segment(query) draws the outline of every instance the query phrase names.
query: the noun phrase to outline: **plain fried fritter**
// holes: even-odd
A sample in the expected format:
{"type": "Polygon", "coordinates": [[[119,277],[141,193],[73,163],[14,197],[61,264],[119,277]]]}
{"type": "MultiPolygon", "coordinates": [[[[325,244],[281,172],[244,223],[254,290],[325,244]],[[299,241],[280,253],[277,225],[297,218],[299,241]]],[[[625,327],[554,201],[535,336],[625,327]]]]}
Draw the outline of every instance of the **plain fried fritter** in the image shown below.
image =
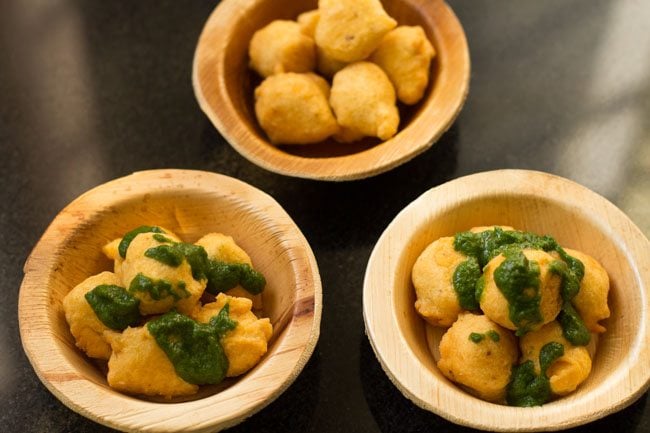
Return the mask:
{"type": "Polygon", "coordinates": [[[109,359],[111,352],[110,346],[104,337],[103,332],[110,329],[101,322],[90,305],[85,298],[85,294],[92,290],[99,285],[113,285],[122,286],[121,280],[114,273],[108,272],[104,272],[90,277],[79,284],[70,291],[63,300],[63,307],[66,319],[70,327],[70,331],[75,339],[76,346],[82,350],[90,357],[102,359],[109,359]]]}
{"type": "Polygon", "coordinates": [[[386,13],[379,0],[319,0],[320,19],[316,28],[315,38],[317,45],[323,49],[330,58],[344,62],[353,62],[365,59],[376,49],[384,35],[397,25],[396,21],[386,13]]]}
{"type": "MultiPolygon", "coordinates": [[[[176,268],[144,255],[149,248],[165,245],[155,239],[156,233],[140,233],[131,242],[122,265],[122,276],[125,286],[133,296],[140,300],[139,308],[142,315],[161,314],[175,308],[181,313],[188,314],[198,302],[205,288],[207,281],[196,281],[193,277],[191,267],[185,258],[176,268]],[[176,297],[170,294],[159,299],[154,299],[148,292],[140,291],[131,291],[129,288],[133,280],[139,273],[154,281],[163,280],[171,285],[176,297]]],[[[163,236],[175,242],[179,242],[178,238],[166,232],[163,236]]]]}
{"type": "Polygon", "coordinates": [[[552,363],[546,373],[550,382],[551,391],[557,395],[565,395],[575,390],[589,375],[592,363],[587,348],[583,346],[574,346],[564,338],[561,326],[554,320],[535,331],[528,333],[520,338],[519,342],[522,354],[521,363],[531,360],[535,366],[536,373],[540,374],[539,354],[543,346],[554,341],[564,346],[564,354],[552,363]]]}
{"type": "Polygon", "coordinates": [[[236,327],[225,334],[221,342],[229,362],[227,377],[231,377],[241,375],[256,365],[267,350],[267,343],[273,334],[273,328],[268,318],[259,319],[251,311],[252,303],[249,299],[234,297],[219,293],[214,302],[196,308],[190,316],[199,322],[208,323],[211,318],[219,313],[225,305],[229,303],[229,314],[231,319],[237,322],[236,327]]]}
{"type": "Polygon", "coordinates": [[[415,303],[415,307],[419,314],[428,322],[435,326],[451,326],[462,310],[453,285],[453,275],[458,265],[468,259],[465,255],[455,250],[453,245],[454,237],[443,237],[430,244],[419,256],[412,269],[412,280],[415,288],[417,299],[415,303]]]}
{"type": "Polygon", "coordinates": [[[122,276],[122,268],[123,259],[120,255],[118,249],[119,245],[121,241],[121,238],[117,238],[102,247],[102,251],[104,255],[114,262],[114,272],[121,280],[122,276]]]}
{"type": "MultiPolygon", "coordinates": [[[[340,61],[328,55],[327,52],[317,45],[316,48],[316,68],[318,72],[327,77],[332,77],[337,72],[345,67],[349,63],[347,62],[340,61]]],[[[320,12],[317,10],[312,10],[299,15],[297,21],[305,35],[315,38],[315,33],[320,17],[320,12]]]]}
{"type": "Polygon", "coordinates": [[[108,363],[108,373],[107,378],[109,385],[117,390],[133,394],[158,395],[168,398],[197,393],[198,385],[188,383],[178,376],[173,365],[166,354],[158,345],[155,339],[145,327],[128,328],[121,333],[109,331],[105,334],[112,348],[112,354],[108,363]]]}
{"type": "Polygon", "coordinates": [[[431,59],[435,56],[435,51],[421,26],[399,26],[385,35],[378,47],[369,59],[380,66],[386,73],[396,89],[398,99],[404,103],[411,105],[417,103],[422,97],[429,81],[431,59]]]}
{"type": "Polygon", "coordinates": [[[375,64],[368,62],[357,62],[345,67],[334,76],[331,91],[330,102],[339,125],[343,128],[349,129],[351,133],[357,133],[367,136],[371,136],[386,140],[394,136],[397,131],[400,119],[396,103],[395,91],[390,81],[384,72],[375,64]]]}
{"type": "MultiPolygon", "coordinates": [[[[530,324],[530,330],[538,329],[543,325],[554,320],[560,311],[562,302],[560,292],[561,278],[549,269],[549,266],[554,259],[551,255],[543,251],[538,250],[524,249],[523,253],[528,260],[537,262],[540,269],[540,297],[539,309],[542,319],[541,323],[530,324]]],[[[506,258],[501,254],[487,263],[484,269],[484,285],[480,300],[480,306],[482,310],[491,320],[508,329],[516,330],[517,326],[512,322],[509,316],[509,303],[497,285],[494,279],[494,272],[506,258]]]]}
{"type": "Polygon", "coordinates": [[[264,77],[287,72],[295,72],[300,73],[313,71],[315,67],[315,44],[312,38],[303,33],[299,24],[293,21],[283,20],[276,20],[259,30],[253,35],[249,47],[250,66],[260,75],[264,77]]]}
{"type": "Polygon", "coordinates": [[[565,249],[565,252],[581,261],[584,265],[585,271],[578,294],[573,298],[572,302],[587,327],[591,332],[602,333],[606,331],[605,327],[597,322],[607,318],[611,315],[608,305],[609,279],[608,275],[604,268],[592,257],[579,251],[569,249],[565,249]]]}
{"type": "Polygon", "coordinates": [[[472,393],[485,400],[495,402],[503,400],[510,377],[511,368],[518,358],[517,344],[511,332],[506,330],[489,320],[486,316],[467,313],[462,313],[454,324],[449,328],[440,341],[440,359],[437,364],[442,373],[451,380],[469,388],[472,393]],[[471,338],[473,334],[481,335],[480,341],[475,342],[471,338]]]}
{"type": "Polygon", "coordinates": [[[324,89],[329,89],[327,82],[314,74],[305,74],[287,73],[275,75],[266,79],[255,91],[255,110],[258,121],[272,142],[278,144],[306,144],[319,142],[336,133],[339,129],[328,103],[324,89]]]}

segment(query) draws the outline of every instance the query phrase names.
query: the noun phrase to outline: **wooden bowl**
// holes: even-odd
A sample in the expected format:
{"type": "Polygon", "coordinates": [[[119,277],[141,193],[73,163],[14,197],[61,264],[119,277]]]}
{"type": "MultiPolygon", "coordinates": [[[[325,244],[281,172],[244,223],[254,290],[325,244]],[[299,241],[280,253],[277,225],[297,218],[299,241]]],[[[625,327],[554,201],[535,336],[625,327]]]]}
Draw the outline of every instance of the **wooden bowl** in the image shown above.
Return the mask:
{"type": "Polygon", "coordinates": [[[374,139],[366,139],[356,143],[340,144],[331,139],[313,145],[277,147],[271,144],[255,119],[253,96],[253,89],[260,81],[248,67],[248,46],[253,33],[275,19],[295,19],[300,13],[317,8],[317,0],[223,0],[209,18],[198,41],[193,64],[193,83],[195,94],[201,108],[220,132],[237,151],[252,162],[270,171],[296,177],[338,181],[363,178],[379,174],[407,161],[429,148],[451,125],[463,105],[468,89],[470,66],[467,44],[462,27],[450,7],[441,0],[382,0],[385,10],[401,24],[422,26],[438,53],[432,67],[431,83],[422,101],[410,108],[401,107],[400,133],[384,143],[374,139]]]}
{"type": "Polygon", "coordinates": [[[39,378],[52,393],[71,409],[99,423],[125,431],[165,432],[174,431],[200,432],[215,431],[236,424],[271,402],[293,382],[311,355],[318,338],[321,313],[321,283],[314,256],[305,238],[287,213],[270,196],[238,180],[218,174],[183,170],[154,170],[141,172],[103,184],[82,195],[70,204],[55,218],[33,250],[24,267],[25,276],[19,294],[19,323],[23,347],[39,378]],[[125,395],[110,388],[101,369],[76,348],[62,309],[62,298],[77,284],[89,276],[113,267],[100,251],[103,244],[142,224],[165,226],[190,243],[209,232],[218,231],[231,235],[251,256],[254,266],[267,277],[267,286],[263,294],[263,316],[270,318],[275,330],[267,353],[256,367],[236,380],[228,380],[217,386],[206,386],[191,400],[165,400],[125,395]]]}
{"type": "Polygon", "coordinates": [[[417,405],[458,424],[491,431],[550,431],[564,429],[592,421],[624,408],[644,393],[650,385],[650,297],[650,243],[640,230],[617,208],[601,196],[571,181],[545,173],[520,170],[500,170],[463,177],[429,190],[401,211],[382,234],[370,257],[364,281],[363,304],[367,335],[385,372],[402,393],[417,405]],[[611,316],[604,324],[608,331],[600,337],[590,376],[574,393],[541,406],[529,408],[511,407],[485,402],[467,393],[444,377],[437,367],[427,341],[432,334],[414,309],[415,295],[411,280],[411,269],[416,259],[427,245],[438,238],[477,226],[499,224],[507,225],[541,234],[551,234],[561,245],[586,252],[598,260],[606,269],[611,279],[610,304],[611,316]]]}

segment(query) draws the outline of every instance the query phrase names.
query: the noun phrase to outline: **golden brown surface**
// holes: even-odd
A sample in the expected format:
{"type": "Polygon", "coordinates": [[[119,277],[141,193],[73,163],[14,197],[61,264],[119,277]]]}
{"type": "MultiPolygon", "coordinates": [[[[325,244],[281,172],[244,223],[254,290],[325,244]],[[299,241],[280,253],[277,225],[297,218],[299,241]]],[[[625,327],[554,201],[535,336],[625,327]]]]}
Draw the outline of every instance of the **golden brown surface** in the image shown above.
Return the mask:
{"type": "Polygon", "coordinates": [[[398,99],[405,104],[413,105],[421,100],[429,81],[431,59],[435,56],[435,51],[421,26],[399,26],[384,36],[378,47],[372,54],[369,60],[377,64],[384,70],[396,89],[398,99]]]}
{"type": "MultiPolygon", "coordinates": [[[[142,315],[161,314],[175,308],[181,313],[186,314],[192,311],[204,291],[206,282],[196,281],[193,277],[191,267],[185,258],[179,267],[171,267],[154,259],[145,256],[145,250],[162,244],[154,239],[155,233],[140,233],[131,242],[122,265],[122,278],[127,291],[132,280],[139,273],[153,280],[163,279],[172,284],[173,289],[181,299],[177,300],[171,295],[158,300],[153,299],[149,293],[140,291],[131,292],[133,296],[140,300],[139,308],[142,315]],[[186,292],[179,288],[179,283],[184,283],[186,292]]],[[[164,236],[177,242],[181,241],[173,234],[166,232],[164,236]]]]}
{"type": "Polygon", "coordinates": [[[338,72],[333,79],[330,98],[330,103],[340,126],[353,132],[386,140],[396,134],[399,123],[399,113],[396,104],[395,90],[385,73],[375,64],[368,62],[358,62],[347,66],[338,72]]]}
{"type": "MultiPolygon", "coordinates": [[[[531,325],[530,329],[538,329],[543,325],[555,319],[561,308],[562,302],[560,292],[561,277],[550,271],[549,266],[554,259],[551,255],[543,251],[526,249],[522,251],[527,259],[538,263],[540,270],[539,280],[540,284],[539,292],[541,297],[539,308],[543,322],[531,325]]],[[[508,329],[515,330],[518,329],[509,318],[509,303],[496,284],[493,273],[506,258],[501,254],[490,261],[484,268],[484,278],[485,284],[480,300],[480,308],[491,320],[508,329]]]]}
{"type": "Polygon", "coordinates": [[[286,73],[272,76],[266,79],[255,91],[255,111],[258,121],[273,143],[292,144],[305,144],[319,142],[330,136],[338,131],[338,126],[323,90],[327,83],[323,79],[312,74],[306,74],[286,73]]]}
{"type": "Polygon", "coordinates": [[[225,305],[229,303],[229,310],[230,318],[238,323],[236,327],[224,335],[221,342],[229,362],[227,376],[231,377],[241,375],[256,365],[267,350],[267,343],[273,334],[273,328],[268,318],[258,319],[251,311],[252,303],[249,299],[233,297],[220,293],[214,302],[198,307],[190,316],[201,323],[207,323],[214,316],[218,314],[225,305]]]}
{"type": "Polygon", "coordinates": [[[443,336],[440,342],[440,359],[437,365],[441,372],[452,381],[459,383],[469,388],[472,393],[485,400],[495,402],[503,400],[510,377],[511,367],[517,360],[518,352],[515,338],[510,331],[502,328],[483,315],[477,315],[469,313],[462,313],[457,320],[443,336]],[[476,343],[469,339],[471,332],[486,335],[480,342],[476,343]],[[495,341],[485,334],[490,331],[495,331],[499,336],[499,340],[495,341]]]}
{"type": "Polygon", "coordinates": [[[550,381],[551,391],[557,395],[565,395],[575,390],[588,376],[591,370],[592,362],[586,347],[582,346],[574,346],[564,338],[561,326],[556,321],[552,321],[539,329],[528,333],[520,338],[519,342],[522,354],[521,363],[530,360],[534,362],[536,374],[540,374],[539,354],[543,346],[551,342],[556,342],[564,345],[564,354],[550,365],[546,373],[550,381]]]}
{"type": "Polygon", "coordinates": [[[186,382],[177,375],[173,365],[165,353],[158,345],[154,338],[145,327],[128,328],[121,333],[108,331],[105,335],[112,348],[112,354],[109,360],[107,380],[111,387],[120,391],[133,394],[158,395],[168,398],[175,396],[190,395],[198,392],[198,386],[186,382]]]}
{"type": "Polygon", "coordinates": [[[582,252],[570,249],[565,249],[565,252],[578,259],[584,264],[585,270],[584,276],[580,284],[580,289],[577,295],[573,298],[572,302],[587,327],[591,332],[602,333],[606,331],[605,327],[598,322],[611,316],[608,304],[608,295],[610,286],[609,281],[609,277],[602,265],[592,257],[582,252]]]}
{"type": "Polygon", "coordinates": [[[417,299],[415,303],[415,307],[419,314],[428,322],[436,326],[451,326],[457,318],[461,310],[453,284],[452,277],[457,266],[468,258],[455,250],[453,245],[454,237],[443,237],[433,242],[423,251],[414,264],[412,272],[412,280],[415,288],[417,299]]]}
{"type": "Polygon", "coordinates": [[[396,21],[385,12],[379,0],[319,0],[320,19],[315,32],[316,43],[333,59],[345,62],[354,62],[367,58],[378,45],[385,34],[396,26],[396,21]]]}
{"type": "Polygon", "coordinates": [[[64,313],[77,347],[84,351],[89,357],[103,359],[109,359],[111,352],[110,346],[103,335],[109,328],[101,322],[85,298],[85,294],[99,285],[116,285],[121,286],[121,281],[114,273],[108,272],[103,272],[97,275],[91,276],[76,286],[67,294],[63,300],[63,305],[64,313]]]}
{"type": "Polygon", "coordinates": [[[315,45],[313,39],[303,33],[299,24],[293,21],[285,20],[275,20],[255,33],[250,41],[249,50],[250,65],[261,77],[268,77],[275,74],[290,72],[302,73],[312,71],[315,65],[315,45]]]}

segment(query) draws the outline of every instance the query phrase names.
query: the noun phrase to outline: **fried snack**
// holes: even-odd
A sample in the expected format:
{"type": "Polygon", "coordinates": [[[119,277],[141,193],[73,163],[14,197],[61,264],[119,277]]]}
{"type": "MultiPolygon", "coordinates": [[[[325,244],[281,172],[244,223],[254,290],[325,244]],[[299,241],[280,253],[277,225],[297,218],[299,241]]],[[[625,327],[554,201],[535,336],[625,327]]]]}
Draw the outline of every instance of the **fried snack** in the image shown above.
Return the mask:
{"type": "MultiPolygon", "coordinates": [[[[325,52],[322,48],[317,45],[316,48],[316,68],[319,73],[326,77],[331,78],[337,72],[345,67],[349,63],[334,59],[325,52]]],[[[299,15],[297,21],[305,35],[314,38],[316,29],[320,18],[320,12],[317,10],[312,10],[299,15]]]]}
{"type": "MultiPolygon", "coordinates": [[[[237,245],[232,237],[219,233],[211,233],[204,236],[195,243],[204,248],[209,259],[229,263],[244,263],[252,266],[252,262],[248,254],[241,248],[237,245]]],[[[262,306],[262,299],[261,294],[254,295],[238,285],[224,293],[227,295],[237,297],[242,297],[252,300],[254,309],[260,309],[262,306]]]]}
{"type": "MultiPolygon", "coordinates": [[[[155,233],[141,233],[134,237],[128,248],[122,267],[122,278],[125,286],[132,295],[140,300],[139,308],[142,315],[160,314],[175,308],[181,313],[188,314],[198,302],[206,286],[206,281],[197,281],[193,278],[191,266],[184,257],[180,266],[174,267],[163,263],[145,255],[146,250],[165,244],[155,239],[159,235],[155,233]],[[169,285],[169,289],[163,289],[157,295],[150,291],[137,289],[135,285],[142,277],[150,279],[154,285],[160,283],[169,285]]],[[[174,242],[179,242],[178,238],[172,234],[166,232],[163,236],[174,242]]]]}
{"type": "Polygon", "coordinates": [[[607,273],[603,267],[592,257],[582,252],[570,249],[565,249],[566,253],[578,259],[584,264],[585,270],[584,276],[580,284],[580,289],[577,295],[573,298],[572,302],[590,332],[601,333],[605,332],[606,328],[597,322],[610,317],[610,312],[607,301],[609,289],[609,278],[607,273]]]}
{"type": "Polygon", "coordinates": [[[510,376],[512,364],[516,362],[518,355],[517,345],[514,337],[511,332],[507,331],[491,321],[486,316],[467,313],[462,313],[454,324],[449,328],[440,341],[440,358],[437,364],[442,373],[451,380],[468,387],[470,392],[487,401],[496,402],[503,400],[510,376]]]}
{"type": "Polygon", "coordinates": [[[112,354],[108,362],[108,373],[107,378],[109,386],[123,392],[135,394],[158,395],[168,398],[176,396],[190,395],[198,392],[198,386],[185,381],[177,375],[174,366],[146,327],[128,328],[121,333],[107,331],[105,335],[112,349],[112,354]]]}
{"type": "Polygon", "coordinates": [[[380,66],[386,73],[396,89],[398,99],[402,102],[409,105],[417,103],[422,97],[429,81],[430,66],[431,60],[435,55],[435,51],[421,26],[399,26],[385,35],[378,47],[373,53],[369,60],[380,66]]]}
{"type": "MultiPolygon", "coordinates": [[[[554,259],[551,255],[543,251],[538,250],[524,249],[523,253],[528,260],[537,262],[539,266],[540,297],[539,308],[542,319],[541,323],[529,323],[529,330],[539,329],[543,325],[554,320],[561,309],[561,301],[560,291],[561,277],[550,270],[549,265],[554,259]]],[[[484,269],[484,285],[480,299],[480,308],[491,320],[508,329],[517,330],[517,326],[510,319],[508,301],[497,285],[494,279],[494,272],[505,259],[504,255],[502,254],[490,260],[484,269]]]]}
{"type": "Polygon", "coordinates": [[[90,305],[85,298],[85,294],[92,290],[99,285],[114,285],[121,286],[121,281],[114,273],[108,272],[101,272],[103,273],[89,277],[75,287],[67,294],[63,300],[63,309],[72,334],[75,339],[75,345],[85,352],[89,357],[103,359],[109,359],[111,353],[111,349],[103,334],[109,329],[97,316],[90,305]]]}
{"type": "Polygon", "coordinates": [[[330,98],[330,102],[339,125],[352,133],[378,137],[382,140],[387,140],[396,134],[399,123],[399,113],[396,104],[395,91],[387,76],[377,65],[367,62],[358,62],[347,66],[334,75],[330,98]]]}
{"type": "Polygon", "coordinates": [[[220,292],[214,302],[207,304],[202,307],[197,307],[190,316],[199,322],[208,323],[212,317],[218,314],[225,305],[229,303],[229,315],[237,324],[234,329],[227,332],[221,342],[230,365],[225,376],[230,377],[241,375],[256,365],[267,350],[267,343],[273,334],[273,328],[268,318],[259,319],[251,311],[252,303],[249,299],[233,297],[220,292]]]}
{"type": "Polygon", "coordinates": [[[313,9],[315,10],[308,11],[298,15],[297,20],[296,20],[299,25],[302,32],[313,39],[315,36],[316,28],[318,24],[320,17],[320,13],[318,9],[313,9]]]}
{"type": "Polygon", "coordinates": [[[114,261],[114,272],[121,280],[122,274],[121,276],[122,271],[121,269],[123,261],[123,258],[119,255],[118,248],[122,238],[117,238],[102,247],[102,251],[106,257],[114,261]]]}
{"type": "Polygon", "coordinates": [[[586,347],[582,346],[574,346],[564,338],[561,326],[555,320],[534,331],[528,333],[520,338],[519,342],[522,354],[521,363],[531,360],[534,364],[536,374],[541,374],[539,354],[543,346],[554,341],[564,346],[564,354],[552,363],[546,373],[550,382],[551,392],[556,395],[565,395],[575,390],[588,376],[591,370],[592,362],[586,347]]]}
{"type": "Polygon", "coordinates": [[[418,257],[412,269],[412,279],[417,299],[414,306],[418,312],[426,321],[435,326],[442,326],[447,327],[453,324],[462,310],[453,285],[453,275],[457,266],[468,258],[465,255],[455,250],[453,245],[454,237],[443,237],[430,244],[418,257]]]}
{"type": "Polygon", "coordinates": [[[334,116],[328,104],[326,90],[329,92],[329,86],[324,79],[313,74],[302,74],[288,73],[273,76],[266,79],[255,91],[255,110],[258,121],[272,142],[276,144],[306,144],[319,142],[336,133],[339,129],[334,116]]]}
{"type": "Polygon", "coordinates": [[[276,20],[254,33],[249,46],[250,67],[263,77],[268,77],[272,75],[288,72],[306,72],[313,71],[315,67],[315,45],[313,39],[302,32],[299,24],[293,21],[283,20],[276,20]]]}
{"type": "Polygon", "coordinates": [[[379,0],[319,0],[320,19],[316,28],[315,38],[316,44],[324,50],[327,55],[333,59],[349,63],[365,59],[375,50],[386,33],[392,29],[398,24],[384,10],[379,0]]]}

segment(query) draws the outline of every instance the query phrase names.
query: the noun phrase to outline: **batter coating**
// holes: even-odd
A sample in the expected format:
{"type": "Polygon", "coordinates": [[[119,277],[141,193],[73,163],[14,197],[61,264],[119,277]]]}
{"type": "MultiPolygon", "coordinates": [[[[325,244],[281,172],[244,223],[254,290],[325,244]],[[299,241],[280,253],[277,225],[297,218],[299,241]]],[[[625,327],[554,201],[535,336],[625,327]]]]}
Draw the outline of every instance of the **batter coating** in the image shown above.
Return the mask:
{"type": "Polygon", "coordinates": [[[511,332],[502,328],[483,315],[477,315],[469,313],[462,313],[454,324],[447,331],[443,336],[440,343],[440,359],[437,365],[441,372],[451,380],[469,388],[470,392],[487,401],[498,402],[504,399],[506,390],[510,377],[511,368],[518,358],[517,344],[511,332]]]}

